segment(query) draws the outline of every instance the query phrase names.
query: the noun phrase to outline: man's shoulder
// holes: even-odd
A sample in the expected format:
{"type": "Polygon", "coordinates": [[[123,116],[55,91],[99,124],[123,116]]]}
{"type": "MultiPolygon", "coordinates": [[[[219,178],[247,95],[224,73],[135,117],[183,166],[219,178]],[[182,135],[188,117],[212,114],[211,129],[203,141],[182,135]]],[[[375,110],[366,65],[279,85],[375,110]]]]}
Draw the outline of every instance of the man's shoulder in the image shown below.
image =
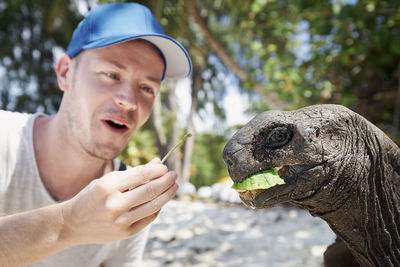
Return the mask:
{"type": "MultiPolygon", "coordinates": [[[[21,161],[21,155],[24,159],[28,155],[27,150],[31,134],[29,136],[29,129],[28,125],[30,116],[29,114],[2,110],[0,110],[0,120],[2,125],[0,131],[0,158],[2,159],[0,162],[0,190],[0,194],[4,192],[4,190],[12,190],[7,193],[13,192],[13,187],[9,185],[14,177],[21,177],[19,171],[23,169],[24,171],[27,165],[25,161],[21,161]]],[[[3,205],[0,205],[0,208],[5,207],[4,200],[1,200],[3,205]]],[[[6,203],[10,203],[14,200],[7,199],[6,203]]]]}
{"type": "Polygon", "coordinates": [[[37,113],[33,114],[13,111],[1,110],[0,108],[0,121],[3,123],[1,124],[7,126],[7,128],[3,128],[11,131],[23,128],[30,122],[31,122],[37,117],[45,114],[37,113]]]}
{"type": "Polygon", "coordinates": [[[24,113],[16,112],[12,111],[0,110],[0,119],[2,126],[0,132],[0,147],[4,148],[4,146],[11,148],[15,148],[19,147],[21,140],[31,140],[32,134],[33,121],[36,116],[33,114],[24,113]]]}
{"type": "Polygon", "coordinates": [[[0,116],[3,117],[23,117],[28,116],[31,114],[19,112],[15,111],[11,111],[0,109],[0,116]]]}
{"type": "Polygon", "coordinates": [[[26,122],[32,115],[32,114],[17,112],[14,111],[0,110],[0,119],[2,122],[3,123],[8,123],[15,124],[19,122],[26,122]]]}

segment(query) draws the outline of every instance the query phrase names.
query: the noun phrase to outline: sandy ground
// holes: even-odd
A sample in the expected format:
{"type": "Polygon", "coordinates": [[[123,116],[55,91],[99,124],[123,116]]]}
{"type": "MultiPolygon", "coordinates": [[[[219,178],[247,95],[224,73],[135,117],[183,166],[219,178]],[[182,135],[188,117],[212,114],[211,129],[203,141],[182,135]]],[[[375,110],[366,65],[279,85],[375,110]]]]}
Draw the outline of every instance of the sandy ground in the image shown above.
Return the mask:
{"type": "Polygon", "coordinates": [[[196,200],[173,200],[166,205],[153,225],[145,252],[143,266],[149,267],[168,266],[180,267],[185,266],[209,267],[214,266],[246,266],[291,267],[297,266],[318,267],[322,266],[322,256],[327,246],[334,241],[335,236],[326,223],[320,219],[312,217],[308,212],[289,206],[279,206],[270,209],[252,210],[237,204],[222,204],[196,200]]]}

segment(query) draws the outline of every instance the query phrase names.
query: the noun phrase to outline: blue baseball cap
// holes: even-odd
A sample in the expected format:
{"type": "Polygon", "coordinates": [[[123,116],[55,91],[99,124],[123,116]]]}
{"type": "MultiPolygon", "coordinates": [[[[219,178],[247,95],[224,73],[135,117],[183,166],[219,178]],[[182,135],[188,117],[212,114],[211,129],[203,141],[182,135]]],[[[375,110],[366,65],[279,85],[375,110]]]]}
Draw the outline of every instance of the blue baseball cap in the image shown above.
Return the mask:
{"type": "Polygon", "coordinates": [[[84,19],[79,24],[73,34],[72,39],[67,49],[67,54],[72,58],[79,54],[83,50],[100,48],[135,39],[142,39],[147,41],[154,45],[162,54],[165,65],[163,78],[182,78],[190,75],[192,70],[192,64],[188,53],[182,45],[176,40],[165,34],[161,26],[148,8],[137,3],[112,3],[98,6],[92,9],[84,19]]]}

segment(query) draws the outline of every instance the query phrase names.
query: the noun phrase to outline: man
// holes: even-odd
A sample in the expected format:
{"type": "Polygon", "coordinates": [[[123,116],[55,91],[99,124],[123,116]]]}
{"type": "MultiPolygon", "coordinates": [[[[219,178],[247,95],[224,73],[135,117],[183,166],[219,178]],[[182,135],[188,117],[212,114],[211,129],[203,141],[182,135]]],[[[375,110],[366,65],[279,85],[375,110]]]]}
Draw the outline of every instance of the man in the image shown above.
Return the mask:
{"type": "Polygon", "coordinates": [[[0,110],[0,120],[3,124],[0,136],[0,255],[0,266],[137,266],[140,262],[147,236],[147,227],[156,217],[162,206],[173,197],[177,189],[175,172],[171,171],[156,158],[148,164],[120,171],[120,162],[116,159],[136,130],[140,128],[150,115],[154,99],[159,92],[160,83],[166,77],[178,78],[189,75],[191,71],[191,62],[185,49],[176,41],[166,35],[148,9],[136,3],[116,3],[103,5],[93,9],[75,30],[66,54],[59,59],[56,71],[59,87],[64,92],[59,111],[54,116],[23,114],[0,110]]]}

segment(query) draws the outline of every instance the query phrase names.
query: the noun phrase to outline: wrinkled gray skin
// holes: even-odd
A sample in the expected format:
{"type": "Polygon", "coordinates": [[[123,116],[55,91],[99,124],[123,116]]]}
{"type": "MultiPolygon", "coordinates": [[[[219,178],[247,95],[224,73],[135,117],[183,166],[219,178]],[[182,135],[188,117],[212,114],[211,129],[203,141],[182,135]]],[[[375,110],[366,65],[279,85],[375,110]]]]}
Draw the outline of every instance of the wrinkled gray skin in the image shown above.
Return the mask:
{"type": "Polygon", "coordinates": [[[245,204],[254,208],[267,208],[283,202],[288,202],[307,210],[314,216],[318,216],[327,222],[331,228],[343,241],[361,266],[400,266],[400,149],[383,132],[359,115],[344,107],[336,105],[316,105],[293,111],[270,111],[259,114],[233,136],[224,149],[223,156],[232,180],[239,183],[247,176],[256,172],[273,167],[283,167],[279,171],[280,177],[285,180],[286,184],[273,187],[253,198],[241,198],[245,204]]]}

